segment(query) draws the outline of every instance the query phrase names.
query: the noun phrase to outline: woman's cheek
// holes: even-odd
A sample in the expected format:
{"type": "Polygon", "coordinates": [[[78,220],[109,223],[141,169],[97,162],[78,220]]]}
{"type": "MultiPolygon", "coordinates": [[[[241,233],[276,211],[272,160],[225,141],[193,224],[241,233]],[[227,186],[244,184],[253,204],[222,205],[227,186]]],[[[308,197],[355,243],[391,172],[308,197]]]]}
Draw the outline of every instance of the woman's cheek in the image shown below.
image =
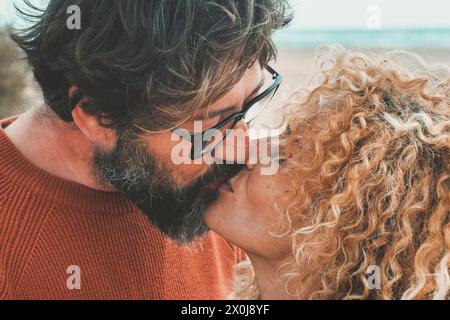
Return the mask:
{"type": "Polygon", "coordinates": [[[235,230],[239,230],[239,239],[243,246],[245,246],[244,249],[254,254],[268,258],[277,258],[280,253],[283,253],[290,249],[289,242],[286,236],[282,236],[286,233],[286,226],[283,226],[281,217],[279,212],[274,208],[273,203],[270,205],[268,204],[266,208],[259,208],[259,210],[245,210],[246,217],[241,216],[240,220],[243,224],[235,230]]]}
{"type": "Polygon", "coordinates": [[[289,226],[286,214],[286,210],[288,203],[288,188],[284,177],[276,176],[266,182],[264,188],[264,192],[260,192],[260,196],[255,196],[252,202],[254,202],[253,207],[258,209],[252,210],[257,214],[254,218],[258,236],[260,239],[261,246],[265,248],[266,256],[274,258],[284,255],[290,250],[289,230],[289,226]]]}

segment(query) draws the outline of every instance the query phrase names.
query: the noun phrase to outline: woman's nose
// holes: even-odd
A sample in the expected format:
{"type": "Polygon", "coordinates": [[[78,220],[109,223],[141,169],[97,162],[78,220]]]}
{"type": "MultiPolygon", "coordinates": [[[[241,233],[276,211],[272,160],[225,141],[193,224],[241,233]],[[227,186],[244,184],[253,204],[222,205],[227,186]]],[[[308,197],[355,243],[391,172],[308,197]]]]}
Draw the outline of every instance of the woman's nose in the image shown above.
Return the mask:
{"type": "Polygon", "coordinates": [[[250,144],[249,133],[247,125],[244,120],[240,120],[234,127],[227,135],[221,144],[215,150],[214,155],[214,159],[221,160],[225,163],[230,163],[247,164],[250,154],[250,144]]]}

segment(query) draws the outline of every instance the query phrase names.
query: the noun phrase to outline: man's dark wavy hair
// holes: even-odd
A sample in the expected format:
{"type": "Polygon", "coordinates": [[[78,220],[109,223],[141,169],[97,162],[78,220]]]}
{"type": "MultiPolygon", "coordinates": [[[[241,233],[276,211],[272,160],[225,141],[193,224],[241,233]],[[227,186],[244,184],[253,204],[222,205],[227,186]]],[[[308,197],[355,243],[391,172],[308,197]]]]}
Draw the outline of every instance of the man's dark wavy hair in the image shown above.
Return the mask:
{"type": "Polygon", "coordinates": [[[169,129],[188,119],[196,109],[205,107],[226,94],[242,77],[247,67],[258,61],[264,66],[276,55],[276,49],[271,39],[272,33],[286,25],[291,19],[291,9],[285,0],[50,0],[46,9],[39,9],[26,0],[29,10],[21,10],[21,14],[33,22],[29,28],[12,30],[11,37],[25,52],[36,79],[42,88],[46,103],[65,121],[73,121],[71,114],[74,107],[81,102],[82,108],[100,119],[103,126],[114,128],[133,126],[147,130],[169,129]],[[76,4],[81,10],[81,30],[67,28],[67,8],[76,4]],[[68,92],[72,84],[79,89],[70,99],[68,92]]]}

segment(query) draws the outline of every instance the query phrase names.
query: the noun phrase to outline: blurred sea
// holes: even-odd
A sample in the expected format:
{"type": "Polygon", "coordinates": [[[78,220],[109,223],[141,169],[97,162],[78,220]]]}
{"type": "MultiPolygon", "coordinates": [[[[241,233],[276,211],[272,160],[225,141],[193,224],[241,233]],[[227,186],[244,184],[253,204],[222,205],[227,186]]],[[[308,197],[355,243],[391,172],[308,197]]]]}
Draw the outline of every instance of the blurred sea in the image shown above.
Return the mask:
{"type": "Polygon", "coordinates": [[[276,33],[274,38],[278,46],[290,48],[309,48],[324,44],[340,44],[347,47],[366,48],[450,48],[450,29],[378,29],[374,30],[364,29],[352,29],[322,30],[312,29],[310,30],[289,28],[276,33]]]}

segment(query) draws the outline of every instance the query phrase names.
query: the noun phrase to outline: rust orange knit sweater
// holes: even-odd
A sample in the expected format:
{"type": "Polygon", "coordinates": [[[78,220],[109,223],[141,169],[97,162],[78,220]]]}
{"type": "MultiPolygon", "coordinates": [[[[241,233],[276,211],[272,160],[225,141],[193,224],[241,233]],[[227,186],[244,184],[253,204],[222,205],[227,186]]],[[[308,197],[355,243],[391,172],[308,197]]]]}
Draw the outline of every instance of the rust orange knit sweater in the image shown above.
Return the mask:
{"type": "Polygon", "coordinates": [[[3,130],[14,118],[0,121],[0,299],[225,299],[230,292],[231,288],[232,267],[244,256],[241,251],[216,234],[210,233],[201,241],[188,247],[180,247],[164,236],[148,222],[145,216],[120,194],[97,191],[53,176],[35,166],[20,154],[3,130]]]}

